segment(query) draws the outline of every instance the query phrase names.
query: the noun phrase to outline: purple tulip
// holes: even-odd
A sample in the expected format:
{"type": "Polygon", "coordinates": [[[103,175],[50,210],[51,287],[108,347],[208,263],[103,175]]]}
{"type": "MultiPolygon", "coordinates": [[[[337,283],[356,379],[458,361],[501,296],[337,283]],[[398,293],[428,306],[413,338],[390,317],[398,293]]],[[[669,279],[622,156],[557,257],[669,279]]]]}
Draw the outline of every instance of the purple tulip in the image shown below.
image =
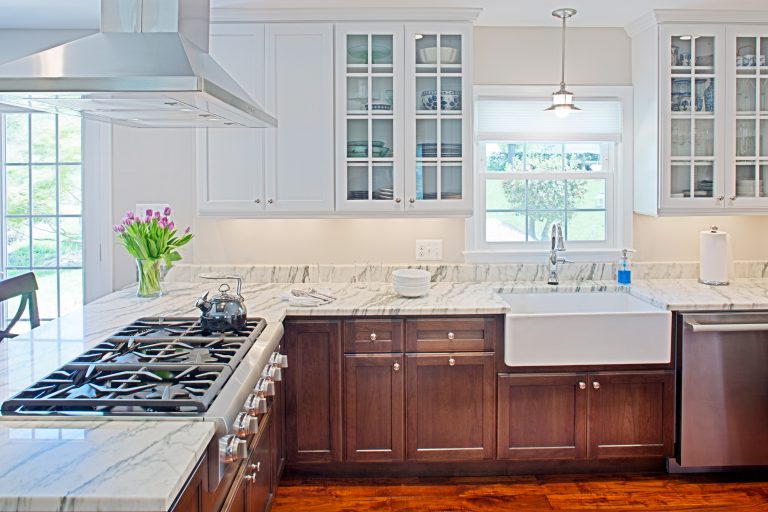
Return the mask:
{"type": "Polygon", "coordinates": [[[134,219],[135,215],[134,212],[130,211],[126,213],[125,217],[128,219],[134,219]]]}
{"type": "Polygon", "coordinates": [[[133,219],[129,218],[125,218],[123,223],[125,226],[129,226],[133,223],[133,219]]]}
{"type": "Polygon", "coordinates": [[[152,209],[148,209],[145,211],[145,215],[148,217],[151,217],[153,215],[153,211],[152,209]]]}
{"type": "Polygon", "coordinates": [[[120,226],[117,226],[117,232],[122,233],[124,233],[125,229],[126,228],[122,225],[118,225],[120,226]]]}
{"type": "Polygon", "coordinates": [[[137,217],[134,219],[137,224],[142,224],[143,222],[141,218],[139,217],[137,217]]]}
{"type": "Polygon", "coordinates": [[[154,216],[156,219],[160,219],[161,215],[161,212],[160,211],[156,211],[155,213],[154,211],[154,216]]]}
{"type": "Polygon", "coordinates": [[[188,234],[190,232],[190,228],[189,226],[184,230],[184,234],[188,234]]]}
{"type": "Polygon", "coordinates": [[[167,226],[167,222],[166,218],[164,218],[160,220],[159,223],[158,223],[161,228],[165,228],[167,226]]]}
{"type": "Polygon", "coordinates": [[[163,216],[161,220],[162,222],[167,224],[169,220],[168,217],[163,216]]]}
{"type": "Polygon", "coordinates": [[[166,207],[164,210],[163,214],[166,216],[170,216],[171,214],[171,209],[170,207],[166,207]]]}
{"type": "Polygon", "coordinates": [[[147,223],[150,223],[152,219],[152,217],[148,215],[145,219],[146,224],[147,223]]]}
{"type": "Polygon", "coordinates": [[[169,230],[173,230],[175,225],[173,221],[170,221],[168,225],[168,228],[169,230]]]}
{"type": "Polygon", "coordinates": [[[113,230],[114,232],[118,232],[118,225],[113,225],[113,230]]]}

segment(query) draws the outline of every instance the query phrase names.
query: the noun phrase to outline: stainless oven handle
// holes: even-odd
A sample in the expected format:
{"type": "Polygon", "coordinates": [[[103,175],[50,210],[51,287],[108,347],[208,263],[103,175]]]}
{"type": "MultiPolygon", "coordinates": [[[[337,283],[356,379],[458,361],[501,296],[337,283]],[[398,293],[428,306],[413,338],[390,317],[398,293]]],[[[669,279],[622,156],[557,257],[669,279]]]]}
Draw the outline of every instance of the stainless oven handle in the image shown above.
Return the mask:
{"type": "Polygon", "coordinates": [[[690,326],[693,332],[745,332],[768,331],[768,323],[763,323],[755,324],[751,323],[729,324],[702,324],[688,319],[685,323],[690,326]]]}

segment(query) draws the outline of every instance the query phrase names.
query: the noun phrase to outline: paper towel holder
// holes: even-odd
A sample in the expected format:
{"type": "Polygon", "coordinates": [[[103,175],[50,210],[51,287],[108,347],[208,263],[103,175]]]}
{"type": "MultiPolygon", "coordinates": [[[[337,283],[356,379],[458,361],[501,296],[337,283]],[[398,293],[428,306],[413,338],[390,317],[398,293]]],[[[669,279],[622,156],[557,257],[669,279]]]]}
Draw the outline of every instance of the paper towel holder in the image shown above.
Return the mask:
{"type": "MultiPolygon", "coordinates": [[[[699,283],[711,286],[725,286],[729,285],[729,280],[722,281],[702,280],[700,276],[698,280],[699,283]]],[[[718,233],[720,228],[716,225],[711,225],[709,229],[709,233],[718,233]]]]}

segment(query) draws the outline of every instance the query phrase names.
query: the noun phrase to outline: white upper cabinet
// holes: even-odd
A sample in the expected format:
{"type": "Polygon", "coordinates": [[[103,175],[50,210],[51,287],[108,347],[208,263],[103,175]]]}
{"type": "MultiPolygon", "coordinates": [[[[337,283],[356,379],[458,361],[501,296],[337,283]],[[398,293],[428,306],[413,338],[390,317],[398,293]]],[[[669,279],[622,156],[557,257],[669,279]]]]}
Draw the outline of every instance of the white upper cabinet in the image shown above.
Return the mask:
{"type": "Polygon", "coordinates": [[[199,129],[198,142],[198,209],[201,214],[233,216],[303,216],[333,212],[334,203],[333,100],[333,25],[328,23],[262,24],[235,23],[231,24],[213,24],[211,30],[211,54],[257,102],[278,119],[278,127],[274,129],[199,129]]]}
{"type": "Polygon", "coordinates": [[[336,106],[336,155],[337,211],[344,212],[389,214],[402,212],[417,215],[470,215],[472,210],[471,135],[471,78],[469,61],[471,25],[464,23],[387,23],[383,24],[336,24],[336,106]]]}
{"type": "Polygon", "coordinates": [[[768,26],[735,23],[729,24],[706,22],[696,23],[669,22],[650,25],[633,33],[634,136],[635,212],[652,215],[761,214],[768,213],[768,82],[768,67],[765,62],[768,51],[768,26]]]}
{"type": "MultiPolygon", "coordinates": [[[[198,209],[201,214],[222,214],[235,216],[255,214],[264,210],[265,130],[240,128],[198,129],[197,140],[197,187],[198,209]]],[[[210,35],[210,54],[222,66],[257,103],[263,105],[265,98],[265,63],[264,40],[265,28],[263,24],[212,24],[210,35]]]]}

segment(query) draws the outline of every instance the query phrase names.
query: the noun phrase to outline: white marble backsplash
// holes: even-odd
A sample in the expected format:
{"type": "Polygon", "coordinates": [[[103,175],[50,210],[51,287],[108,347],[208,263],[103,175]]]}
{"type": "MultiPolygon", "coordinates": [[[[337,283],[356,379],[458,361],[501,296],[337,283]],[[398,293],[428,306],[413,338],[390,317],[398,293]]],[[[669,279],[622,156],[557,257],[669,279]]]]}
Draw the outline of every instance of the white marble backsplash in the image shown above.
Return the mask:
{"type": "MultiPolygon", "coordinates": [[[[251,265],[213,265],[177,264],[167,274],[165,280],[169,282],[187,282],[202,281],[199,275],[205,273],[232,274],[242,276],[246,283],[320,283],[389,282],[393,271],[400,268],[418,268],[428,270],[432,275],[432,282],[536,281],[546,281],[549,268],[544,264],[519,263],[513,264],[476,264],[458,263],[413,265],[379,264],[364,264],[251,265]]],[[[699,274],[699,262],[636,262],[632,264],[633,279],[697,279],[699,274]]],[[[599,263],[577,262],[559,265],[560,281],[615,280],[619,263],[599,263]]],[[[733,270],[733,278],[768,278],[768,261],[736,261],[733,270]]]]}

